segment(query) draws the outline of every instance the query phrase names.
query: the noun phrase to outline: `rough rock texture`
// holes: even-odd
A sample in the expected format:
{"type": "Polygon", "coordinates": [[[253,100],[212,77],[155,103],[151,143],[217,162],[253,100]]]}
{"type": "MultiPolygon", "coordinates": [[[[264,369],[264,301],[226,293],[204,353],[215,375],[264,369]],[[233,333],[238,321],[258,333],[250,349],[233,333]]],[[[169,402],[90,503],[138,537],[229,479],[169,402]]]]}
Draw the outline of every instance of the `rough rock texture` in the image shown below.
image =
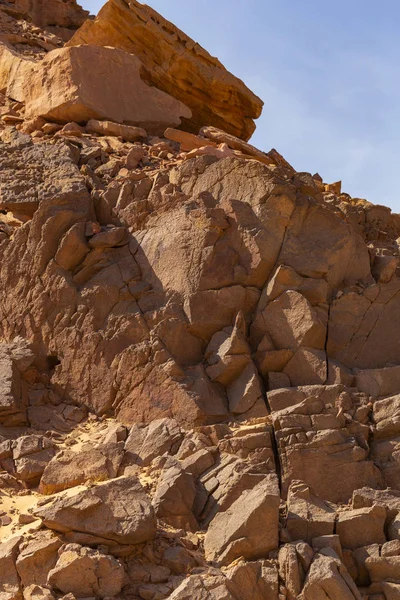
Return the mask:
{"type": "Polygon", "coordinates": [[[49,53],[40,63],[33,63],[30,71],[24,68],[22,81],[15,77],[7,93],[14,98],[25,102],[25,117],[29,119],[41,117],[63,123],[76,122],[86,122],[92,119],[110,119],[117,122],[143,127],[153,134],[163,133],[166,127],[179,125],[181,121],[180,117],[190,118],[192,112],[185,105],[166,93],[151,87],[143,81],[141,74],[142,64],[137,57],[115,48],[106,48],[86,46],[59,49],[49,53]]]}
{"type": "Polygon", "coordinates": [[[268,477],[250,491],[245,492],[232,505],[227,511],[216,516],[210,525],[205,540],[205,557],[220,566],[229,564],[239,557],[243,557],[247,559],[255,559],[267,554],[278,547],[278,522],[279,496],[277,483],[274,477],[268,477]]]}
{"type": "Polygon", "coordinates": [[[109,36],[118,48],[89,45],[62,48],[62,40],[47,29],[51,13],[61,35],[66,39],[83,15],[75,3],[26,4],[0,3],[0,600],[76,600],[80,598],[117,598],[121,600],[390,600],[400,595],[400,351],[398,330],[400,309],[400,216],[341,192],[341,183],[326,184],[318,174],[298,173],[275,149],[265,153],[245,142],[252,128],[247,107],[261,105],[213,59],[145,6],[123,0],[108,1],[97,21],[86,24],[76,36],[109,36]],[[194,116],[176,129],[188,82],[193,83],[190,107],[194,116]],[[117,56],[135,66],[130,82],[106,61],[117,56]],[[125,89],[118,105],[104,89],[125,89]],[[210,119],[202,120],[206,103],[210,119]]]}
{"type": "Polygon", "coordinates": [[[40,517],[47,527],[62,532],[75,531],[123,544],[136,544],[149,540],[154,536],[156,528],[156,522],[153,510],[138,480],[134,477],[127,477],[108,482],[90,489],[59,497],[49,504],[36,510],[35,516],[40,517]]]}
{"type": "Polygon", "coordinates": [[[42,0],[2,0],[1,4],[3,9],[11,14],[20,15],[27,17],[38,26],[43,27],[50,25],[61,27],[73,27],[78,28],[86,19],[89,14],[87,11],[83,10],[76,0],[47,0],[46,3],[42,0]]]}
{"type": "Polygon", "coordinates": [[[135,54],[143,63],[146,69],[148,81],[165,92],[174,96],[189,107],[193,114],[193,118],[185,118],[186,129],[197,133],[200,127],[207,125],[213,125],[248,141],[255,128],[253,120],[260,116],[263,104],[241,81],[228,72],[220,62],[171,23],[167,21],[153,9],[134,0],[109,0],[102,9],[94,21],[87,21],[68,43],[72,45],[87,44],[98,46],[112,46],[135,54]]]}
{"type": "Polygon", "coordinates": [[[122,564],[112,556],[108,556],[97,551],[82,547],[76,544],[71,544],[63,547],[58,560],[53,569],[49,572],[48,579],[49,584],[57,591],[88,597],[91,593],[101,598],[117,595],[121,591],[124,579],[124,570],[122,564]]]}

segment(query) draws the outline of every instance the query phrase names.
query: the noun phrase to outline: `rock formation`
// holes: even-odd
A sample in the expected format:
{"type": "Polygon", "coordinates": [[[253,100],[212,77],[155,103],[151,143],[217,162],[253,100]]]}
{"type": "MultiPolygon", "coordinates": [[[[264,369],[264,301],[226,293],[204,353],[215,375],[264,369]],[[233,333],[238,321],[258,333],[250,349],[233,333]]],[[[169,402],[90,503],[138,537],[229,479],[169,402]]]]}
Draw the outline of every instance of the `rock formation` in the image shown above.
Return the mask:
{"type": "Polygon", "coordinates": [[[67,46],[48,27],[77,27],[83,14],[75,2],[57,3],[0,3],[0,130],[0,600],[71,600],[83,598],[114,598],[122,600],[390,600],[400,597],[400,215],[342,192],[340,182],[328,184],[317,174],[299,173],[274,149],[264,153],[247,142],[262,103],[210,56],[146,6],[131,1],[109,0],[95,21],[86,21],[67,46]],[[176,72],[161,68],[177,54],[183,57],[176,72]],[[106,90],[118,92],[118,103],[106,90]],[[186,83],[194,84],[191,100],[186,83]]]}
{"type": "Polygon", "coordinates": [[[254,119],[259,118],[264,103],[245,86],[243,82],[228,72],[220,62],[176,27],[148,6],[144,6],[135,0],[108,0],[94,21],[87,20],[70,41],[69,45],[89,44],[97,46],[112,46],[136,55],[142,62],[145,68],[148,81],[155,86],[186,104],[192,110],[193,116],[185,119],[186,130],[197,133],[202,125],[213,125],[246,140],[250,138],[255,129],[254,119]]]}

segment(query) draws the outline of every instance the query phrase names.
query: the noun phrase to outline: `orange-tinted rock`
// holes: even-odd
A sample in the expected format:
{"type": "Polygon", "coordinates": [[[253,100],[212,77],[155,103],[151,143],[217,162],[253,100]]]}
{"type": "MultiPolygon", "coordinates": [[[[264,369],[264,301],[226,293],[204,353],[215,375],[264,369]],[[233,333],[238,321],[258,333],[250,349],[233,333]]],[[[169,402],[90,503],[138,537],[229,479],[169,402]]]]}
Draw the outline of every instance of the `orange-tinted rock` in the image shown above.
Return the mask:
{"type": "Polygon", "coordinates": [[[253,120],[260,116],[263,102],[248,89],[243,82],[228,72],[219,61],[151,8],[133,0],[127,3],[122,0],[109,0],[102,9],[94,21],[87,21],[70,41],[68,45],[89,44],[99,46],[114,46],[136,55],[143,63],[147,72],[147,80],[155,86],[180,100],[192,110],[192,117],[184,116],[185,129],[197,133],[202,126],[212,125],[245,140],[250,138],[255,128],[253,120]]]}
{"type": "MultiPolygon", "coordinates": [[[[166,127],[179,125],[182,117],[190,117],[191,111],[183,104],[169,95],[146,84],[142,78],[142,65],[138,58],[119,49],[85,46],[59,49],[48,54],[44,60],[34,65],[28,74],[24,72],[24,80],[21,84],[22,92],[20,99],[26,102],[26,118],[30,119],[39,116],[61,122],[86,122],[91,119],[110,120],[125,124],[143,127],[150,133],[162,133],[166,127]]],[[[14,79],[14,87],[18,84],[18,80],[14,79]]]]}

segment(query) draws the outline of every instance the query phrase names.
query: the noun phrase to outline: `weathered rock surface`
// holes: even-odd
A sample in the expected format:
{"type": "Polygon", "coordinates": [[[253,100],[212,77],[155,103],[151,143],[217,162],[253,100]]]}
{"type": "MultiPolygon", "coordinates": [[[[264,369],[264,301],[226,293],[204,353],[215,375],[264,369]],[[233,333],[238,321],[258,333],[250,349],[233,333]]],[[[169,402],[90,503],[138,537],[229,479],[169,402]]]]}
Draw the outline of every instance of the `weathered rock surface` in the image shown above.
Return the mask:
{"type": "Polygon", "coordinates": [[[63,533],[71,531],[84,533],[112,542],[124,544],[138,544],[153,538],[156,530],[156,519],[149,500],[136,477],[126,477],[111,481],[71,495],[61,496],[48,504],[36,510],[35,515],[41,518],[47,527],[63,533]]]}
{"type": "Polygon", "coordinates": [[[56,28],[70,29],[72,34],[74,29],[79,28],[90,14],[86,11],[74,0],[10,0],[6,2],[8,10],[11,10],[11,14],[21,15],[40,27],[45,28],[49,26],[56,28]]]}
{"type": "Polygon", "coordinates": [[[220,566],[229,564],[238,558],[255,559],[267,554],[278,547],[278,521],[279,495],[276,478],[272,477],[267,477],[251,491],[244,492],[240,498],[225,512],[217,515],[210,524],[205,539],[205,552],[206,558],[220,566]]]}
{"type": "Polygon", "coordinates": [[[166,93],[151,87],[141,77],[142,64],[137,57],[115,48],[105,48],[94,46],[81,46],[61,49],[49,53],[40,63],[33,64],[29,72],[25,69],[23,75],[24,81],[20,83],[17,76],[12,85],[22,91],[19,94],[9,87],[8,94],[25,103],[25,115],[27,119],[41,117],[63,123],[74,122],[86,122],[92,119],[105,119],[145,128],[152,134],[162,134],[166,127],[179,125],[182,117],[190,118],[192,112],[184,104],[166,93]],[[115,102],[116,94],[120,100],[115,102]]]}
{"type": "Polygon", "coordinates": [[[341,192],[341,182],[325,183],[318,174],[298,173],[275,149],[264,153],[246,142],[262,104],[243,85],[223,70],[222,65],[150,9],[134,1],[110,0],[96,20],[85,24],[67,49],[62,47],[85,14],[74,2],[0,2],[0,600],[67,600],[117,597],[123,600],[391,600],[400,594],[400,355],[399,336],[400,216],[341,192]],[[75,45],[83,36],[89,45],[75,45]],[[114,47],[101,46],[106,37],[114,47]]]}
{"type": "Polygon", "coordinates": [[[99,598],[112,597],[120,593],[124,580],[124,570],[122,564],[112,556],[105,555],[98,551],[82,547],[76,544],[63,546],[58,560],[48,577],[49,584],[56,590],[66,594],[70,593],[79,596],[88,597],[92,594],[99,598]]]}
{"type": "Polygon", "coordinates": [[[110,0],[104,6],[94,21],[87,21],[71,40],[69,45],[88,44],[96,46],[114,46],[136,55],[143,63],[146,69],[148,81],[165,92],[172,95],[188,106],[193,112],[192,118],[185,116],[185,126],[196,133],[203,125],[214,125],[245,140],[249,139],[255,128],[253,120],[260,116],[263,102],[246,87],[244,83],[229,73],[220,62],[171,23],[167,21],[150,7],[131,0],[128,4],[122,0],[110,0]]]}

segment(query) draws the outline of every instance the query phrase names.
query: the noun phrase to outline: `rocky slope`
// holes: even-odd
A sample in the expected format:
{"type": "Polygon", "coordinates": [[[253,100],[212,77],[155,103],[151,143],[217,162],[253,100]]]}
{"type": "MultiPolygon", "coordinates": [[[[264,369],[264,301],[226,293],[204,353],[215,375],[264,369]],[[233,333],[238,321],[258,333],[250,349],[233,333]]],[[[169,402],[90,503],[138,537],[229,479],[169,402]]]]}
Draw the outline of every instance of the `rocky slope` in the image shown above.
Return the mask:
{"type": "MultiPolygon", "coordinates": [[[[8,5],[1,23],[0,108],[0,600],[106,598],[156,600],[391,600],[400,597],[400,340],[399,215],[342,192],[340,183],[327,184],[320,176],[297,172],[275,149],[265,153],[248,144],[251,93],[218,63],[194,44],[147,7],[135,2],[109,1],[95,21],[86,22],[67,47],[47,30],[47,11],[19,14],[8,5]],[[189,81],[201,72],[209,111],[194,97],[189,104],[178,75],[159,67],[158,51],[166,62],[175,54],[182,55],[189,81]],[[33,55],[12,37],[12,27],[55,43],[33,55]],[[219,129],[223,80],[238,100],[232,107],[232,128],[219,129]]],[[[74,2],[63,3],[73,28],[80,10],[74,2]]],[[[64,28],[63,16],[49,21],[64,28]]]]}

